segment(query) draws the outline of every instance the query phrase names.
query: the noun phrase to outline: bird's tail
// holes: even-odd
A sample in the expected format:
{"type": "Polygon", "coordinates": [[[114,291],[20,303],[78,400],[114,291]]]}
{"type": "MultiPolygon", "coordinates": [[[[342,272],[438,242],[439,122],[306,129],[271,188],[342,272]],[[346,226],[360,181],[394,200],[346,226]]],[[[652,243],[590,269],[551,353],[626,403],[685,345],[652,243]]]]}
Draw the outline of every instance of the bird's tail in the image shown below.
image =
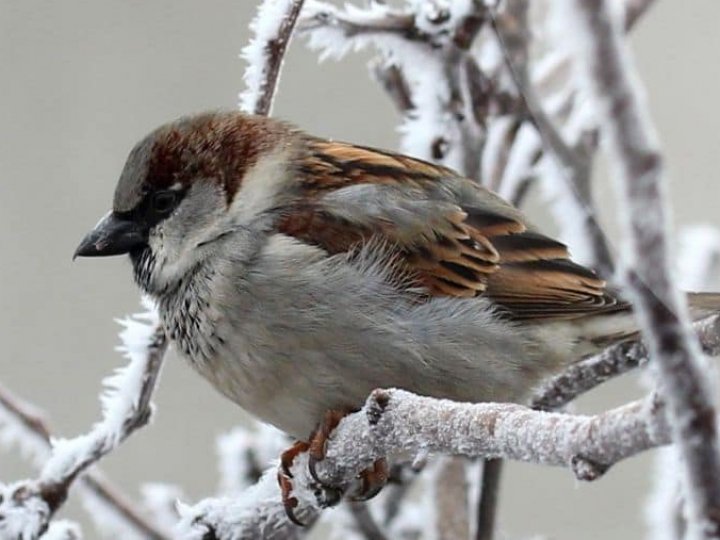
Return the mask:
{"type": "Polygon", "coordinates": [[[720,314],[720,293],[710,292],[692,292],[688,294],[688,302],[691,318],[695,321],[700,320],[715,314],[720,314]]]}
{"type": "MultiPolygon", "coordinates": [[[[611,313],[598,315],[579,319],[547,329],[556,332],[555,337],[560,338],[565,332],[566,342],[570,344],[565,352],[567,361],[571,362],[600,352],[608,347],[621,342],[631,341],[640,339],[640,330],[635,316],[630,308],[611,313]]],[[[715,314],[720,314],[720,293],[706,293],[688,293],[687,298],[691,319],[695,321],[699,321],[715,314]]]]}

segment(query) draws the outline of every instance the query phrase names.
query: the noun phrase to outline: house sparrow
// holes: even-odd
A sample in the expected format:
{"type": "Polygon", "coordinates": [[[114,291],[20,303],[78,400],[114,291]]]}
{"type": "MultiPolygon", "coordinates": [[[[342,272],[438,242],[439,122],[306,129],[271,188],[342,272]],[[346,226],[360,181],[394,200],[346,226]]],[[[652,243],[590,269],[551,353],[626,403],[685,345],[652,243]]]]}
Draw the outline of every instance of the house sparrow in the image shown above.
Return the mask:
{"type": "Polygon", "coordinates": [[[617,298],[593,272],[571,261],[566,246],[533,229],[519,211],[493,193],[450,169],[396,153],[314,137],[276,120],[234,112],[218,112],[183,118],[156,129],[131,150],[115,192],[112,209],[85,238],[75,252],[79,257],[129,254],[138,285],[157,301],[163,325],[182,356],[219,391],[253,415],[300,439],[307,436],[329,410],[358,410],[373,388],[399,387],[419,394],[462,401],[524,401],[542,378],[572,362],[636,332],[627,304],[617,298]]]}

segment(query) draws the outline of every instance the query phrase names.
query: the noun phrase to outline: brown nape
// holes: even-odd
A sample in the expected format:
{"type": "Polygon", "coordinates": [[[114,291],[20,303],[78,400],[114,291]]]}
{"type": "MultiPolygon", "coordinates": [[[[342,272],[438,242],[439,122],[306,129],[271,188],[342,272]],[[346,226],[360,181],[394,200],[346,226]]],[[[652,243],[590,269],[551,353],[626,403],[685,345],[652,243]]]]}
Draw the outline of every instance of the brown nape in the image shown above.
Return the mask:
{"type": "Polygon", "coordinates": [[[293,129],[280,122],[268,118],[248,115],[238,112],[205,113],[180,119],[159,129],[156,133],[148,166],[147,182],[151,184],[152,189],[164,189],[178,182],[187,187],[197,178],[218,182],[225,192],[229,204],[239,189],[244,174],[256,163],[260,155],[278,145],[293,129]]]}

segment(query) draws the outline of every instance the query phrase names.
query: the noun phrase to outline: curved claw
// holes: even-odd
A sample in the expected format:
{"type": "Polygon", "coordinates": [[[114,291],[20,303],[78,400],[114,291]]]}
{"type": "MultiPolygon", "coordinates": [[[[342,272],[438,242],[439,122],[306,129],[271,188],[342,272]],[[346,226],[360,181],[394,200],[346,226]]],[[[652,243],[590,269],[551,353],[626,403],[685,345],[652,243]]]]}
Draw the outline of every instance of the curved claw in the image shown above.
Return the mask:
{"type": "Polygon", "coordinates": [[[292,495],[293,487],[292,483],[293,475],[291,470],[295,457],[304,452],[308,452],[308,473],[321,489],[324,499],[318,498],[318,502],[323,506],[331,506],[338,503],[343,494],[343,490],[331,485],[319,478],[316,465],[325,457],[325,450],[328,438],[333,430],[348,412],[331,410],[326,413],[324,418],[312,435],[310,442],[302,441],[297,441],[288,449],[282,453],[280,460],[280,467],[277,477],[281,492],[283,506],[288,519],[293,523],[299,526],[305,525],[295,514],[295,510],[299,504],[298,499],[292,495]]]}
{"type": "Polygon", "coordinates": [[[357,492],[350,497],[351,500],[360,502],[370,500],[378,494],[387,483],[389,474],[389,469],[387,461],[384,457],[375,461],[372,467],[368,468],[360,472],[361,485],[357,492]]]}
{"type": "Polygon", "coordinates": [[[311,453],[310,453],[308,457],[308,471],[312,479],[321,487],[326,490],[333,491],[331,490],[337,491],[337,487],[332,485],[320,478],[317,472],[317,464],[324,458],[318,458],[311,453]]]}
{"type": "Polygon", "coordinates": [[[308,451],[309,456],[308,463],[309,474],[315,482],[325,489],[330,490],[337,490],[336,486],[333,486],[322,480],[318,475],[316,465],[324,459],[328,440],[332,432],[337,426],[343,418],[349,414],[349,410],[330,410],[325,413],[323,420],[318,426],[311,436],[308,451]]]}
{"type": "Polygon", "coordinates": [[[295,514],[295,509],[299,503],[298,499],[292,495],[292,482],[282,471],[278,471],[278,482],[280,486],[283,506],[288,519],[297,526],[304,527],[305,525],[295,514]]]}

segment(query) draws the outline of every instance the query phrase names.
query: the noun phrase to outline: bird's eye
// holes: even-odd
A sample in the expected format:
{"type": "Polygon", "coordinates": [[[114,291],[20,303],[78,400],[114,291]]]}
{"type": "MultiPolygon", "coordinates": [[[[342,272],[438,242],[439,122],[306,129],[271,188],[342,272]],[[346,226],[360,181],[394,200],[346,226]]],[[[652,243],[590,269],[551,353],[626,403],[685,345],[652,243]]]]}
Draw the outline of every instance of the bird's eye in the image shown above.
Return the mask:
{"type": "Polygon", "coordinates": [[[153,210],[157,213],[162,214],[166,214],[173,210],[176,204],[177,198],[177,193],[173,191],[161,191],[153,195],[152,202],[153,210]]]}

